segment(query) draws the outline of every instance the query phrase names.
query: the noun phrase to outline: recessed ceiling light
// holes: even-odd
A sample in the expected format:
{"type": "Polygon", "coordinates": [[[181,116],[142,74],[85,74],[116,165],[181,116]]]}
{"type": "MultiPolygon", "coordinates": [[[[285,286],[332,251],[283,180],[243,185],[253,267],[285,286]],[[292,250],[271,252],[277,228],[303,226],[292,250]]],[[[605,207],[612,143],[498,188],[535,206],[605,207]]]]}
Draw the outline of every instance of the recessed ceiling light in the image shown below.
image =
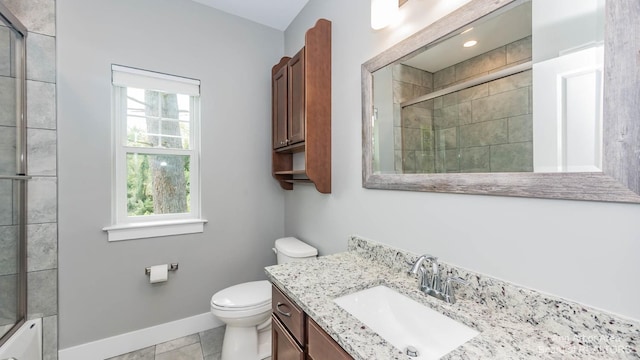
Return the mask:
{"type": "Polygon", "coordinates": [[[473,27],[471,27],[467,29],[460,33],[460,35],[470,32],[472,29],[473,31],[473,27]]]}
{"type": "Polygon", "coordinates": [[[477,41],[475,40],[471,40],[466,42],[462,45],[465,47],[471,47],[477,44],[477,41]]]}

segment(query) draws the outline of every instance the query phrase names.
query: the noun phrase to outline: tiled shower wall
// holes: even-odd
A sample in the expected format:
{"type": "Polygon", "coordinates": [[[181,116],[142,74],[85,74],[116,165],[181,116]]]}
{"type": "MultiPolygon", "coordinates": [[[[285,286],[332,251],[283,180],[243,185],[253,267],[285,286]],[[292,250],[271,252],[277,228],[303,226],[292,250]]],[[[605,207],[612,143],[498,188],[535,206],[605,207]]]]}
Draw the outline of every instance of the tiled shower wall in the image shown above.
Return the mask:
{"type": "Polygon", "coordinates": [[[28,174],[34,177],[28,184],[28,218],[27,222],[28,254],[27,266],[28,298],[27,310],[28,318],[43,318],[43,356],[45,360],[57,359],[57,266],[57,189],[56,146],[57,142],[56,121],[56,92],[55,45],[55,0],[0,0],[28,29],[27,44],[27,118],[28,174]]]}
{"type": "MultiPolygon", "coordinates": [[[[395,129],[396,169],[406,173],[463,172],[508,172],[533,171],[531,71],[526,71],[432,99],[401,110],[401,122],[395,129]]],[[[414,68],[413,72],[429,74],[433,81],[431,88],[435,91],[524,62],[531,60],[531,37],[527,37],[431,74],[414,68]]],[[[393,93],[404,100],[421,95],[413,86],[413,94],[408,95],[407,86],[396,85],[393,93]]],[[[407,79],[394,77],[394,83],[407,83],[407,79]]],[[[423,74],[418,74],[417,79],[429,78],[423,74]]],[[[422,88],[429,88],[424,83],[422,88]]]]}

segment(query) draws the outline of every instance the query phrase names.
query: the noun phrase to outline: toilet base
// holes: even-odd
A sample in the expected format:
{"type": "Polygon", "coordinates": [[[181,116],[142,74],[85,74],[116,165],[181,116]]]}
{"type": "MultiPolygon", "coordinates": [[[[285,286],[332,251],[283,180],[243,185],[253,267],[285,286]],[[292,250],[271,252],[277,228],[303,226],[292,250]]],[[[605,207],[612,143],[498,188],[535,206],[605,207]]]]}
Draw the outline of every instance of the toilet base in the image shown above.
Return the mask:
{"type": "Polygon", "coordinates": [[[240,327],[227,325],[225,332],[222,349],[221,360],[261,360],[271,356],[271,326],[259,326],[260,330],[258,332],[257,327],[240,327]]]}

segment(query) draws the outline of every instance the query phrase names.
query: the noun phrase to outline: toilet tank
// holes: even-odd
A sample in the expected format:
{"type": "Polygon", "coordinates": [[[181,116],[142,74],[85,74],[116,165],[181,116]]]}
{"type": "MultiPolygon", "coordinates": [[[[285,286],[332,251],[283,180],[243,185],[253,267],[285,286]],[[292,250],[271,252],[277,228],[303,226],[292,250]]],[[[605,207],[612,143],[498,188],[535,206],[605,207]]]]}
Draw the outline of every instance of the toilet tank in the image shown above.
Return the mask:
{"type": "Polygon", "coordinates": [[[281,264],[295,261],[299,261],[315,259],[317,255],[317,249],[293,237],[276,239],[275,244],[275,251],[277,255],[277,264],[281,264]]]}

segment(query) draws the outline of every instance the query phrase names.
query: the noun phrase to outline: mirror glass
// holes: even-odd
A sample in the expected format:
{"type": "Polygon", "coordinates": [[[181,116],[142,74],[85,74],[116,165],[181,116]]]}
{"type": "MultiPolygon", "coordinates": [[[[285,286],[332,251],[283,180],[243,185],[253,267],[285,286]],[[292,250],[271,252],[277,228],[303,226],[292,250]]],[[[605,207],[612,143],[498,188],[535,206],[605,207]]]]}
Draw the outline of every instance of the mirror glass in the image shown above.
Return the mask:
{"type": "Polygon", "coordinates": [[[372,73],[372,170],[373,174],[446,173],[602,172],[603,154],[602,118],[604,43],[604,0],[521,0],[502,8],[372,73]]]}

